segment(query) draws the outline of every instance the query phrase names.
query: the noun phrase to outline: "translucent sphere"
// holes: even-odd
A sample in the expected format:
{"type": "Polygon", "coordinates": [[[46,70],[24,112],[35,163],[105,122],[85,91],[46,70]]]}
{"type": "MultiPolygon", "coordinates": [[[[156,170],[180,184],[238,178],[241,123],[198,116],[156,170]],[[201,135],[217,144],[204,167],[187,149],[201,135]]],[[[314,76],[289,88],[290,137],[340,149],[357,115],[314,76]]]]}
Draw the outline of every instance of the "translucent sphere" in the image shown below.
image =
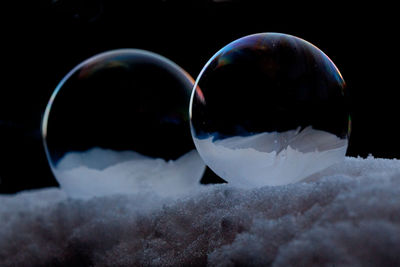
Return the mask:
{"type": "Polygon", "coordinates": [[[299,181],[335,163],[344,159],[348,143],[350,120],[345,89],[345,83],[339,71],[333,63],[321,50],[304,40],[290,35],[275,33],[262,33],[244,37],[229,44],[216,53],[205,66],[198,77],[192,94],[190,110],[192,135],[196,146],[205,163],[215,172],[230,183],[241,187],[255,187],[267,185],[281,185],[299,181]]]}
{"type": "Polygon", "coordinates": [[[205,166],[195,149],[190,132],[188,109],[194,81],[183,69],[164,57],[147,51],[131,49],[122,49],[99,54],[81,63],[66,75],[55,89],[47,106],[42,124],[42,130],[45,148],[52,170],[61,187],[72,197],[87,197],[120,193],[127,193],[147,190],[160,193],[173,194],[199,182],[203,173],[205,166]]]}

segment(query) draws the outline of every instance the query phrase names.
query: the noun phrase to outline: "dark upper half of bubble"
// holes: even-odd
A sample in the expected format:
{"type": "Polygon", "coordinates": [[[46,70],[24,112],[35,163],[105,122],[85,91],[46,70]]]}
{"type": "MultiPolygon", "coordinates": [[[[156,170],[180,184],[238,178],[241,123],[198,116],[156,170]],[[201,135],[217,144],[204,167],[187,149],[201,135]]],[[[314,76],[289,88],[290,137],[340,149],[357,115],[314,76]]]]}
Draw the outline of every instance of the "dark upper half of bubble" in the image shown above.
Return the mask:
{"type": "Polygon", "coordinates": [[[345,83],[339,71],[330,59],[315,46],[299,38],[289,35],[273,33],[263,33],[249,36],[236,40],[219,51],[207,64],[197,80],[197,87],[193,98],[192,115],[192,122],[195,132],[198,136],[217,132],[223,136],[244,135],[261,132],[284,131],[310,126],[333,133],[341,137],[345,137],[347,130],[348,116],[345,97],[345,83]]]}
{"type": "Polygon", "coordinates": [[[175,159],[194,148],[190,136],[188,111],[190,96],[194,81],[187,73],[175,64],[164,58],[155,54],[139,50],[126,49],[98,55],[84,62],[71,71],[56,89],[55,96],[49,110],[45,132],[46,144],[53,157],[57,159],[66,153],[72,151],[83,151],[95,147],[99,147],[117,150],[132,150],[147,156],[169,159],[175,159]]]}

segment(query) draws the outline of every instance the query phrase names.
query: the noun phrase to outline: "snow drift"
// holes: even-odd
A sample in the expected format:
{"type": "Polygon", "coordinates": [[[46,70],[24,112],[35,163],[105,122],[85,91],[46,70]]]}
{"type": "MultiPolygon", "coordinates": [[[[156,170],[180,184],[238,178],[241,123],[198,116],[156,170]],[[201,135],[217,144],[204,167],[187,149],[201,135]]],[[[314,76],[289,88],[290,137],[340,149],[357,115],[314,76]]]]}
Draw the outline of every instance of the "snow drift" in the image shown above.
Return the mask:
{"type": "Polygon", "coordinates": [[[88,199],[69,199],[61,190],[54,188],[22,193],[10,196],[0,196],[0,266],[7,266],[177,266],[198,265],[221,266],[243,265],[252,266],[400,266],[400,160],[346,158],[345,160],[313,175],[307,182],[271,187],[267,186],[255,189],[239,189],[229,185],[200,186],[189,194],[177,198],[141,193],[96,197],[88,199]]]}
{"type": "Polygon", "coordinates": [[[233,185],[242,188],[254,188],[269,185],[281,185],[298,182],[309,176],[334,164],[344,160],[348,145],[348,141],[328,132],[314,129],[310,126],[303,128],[299,127],[297,129],[284,132],[267,132],[255,134],[248,136],[239,136],[231,137],[219,140],[214,140],[217,134],[210,135],[209,137],[204,139],[194,138],[197,149],[207,165],[227,181],[233,185]]]}
{"type": "Polygon", "coordinates": [[[129,194],[141,192],[146,193],[154,192],[162,196],[176,196],[192,190],[196,189],[205,169],[204,163],[198,154],[196,150],[192,150],[175,160],[171,160],[167,161],[163,159],[147,157],[136,152],[132,151],[116,151],[98,148],[94,148],[84,152],[70,152],[63,157],[53,172],[62,189],[71,197],[76,198],[87,198],[117,194],[129,194]]]}

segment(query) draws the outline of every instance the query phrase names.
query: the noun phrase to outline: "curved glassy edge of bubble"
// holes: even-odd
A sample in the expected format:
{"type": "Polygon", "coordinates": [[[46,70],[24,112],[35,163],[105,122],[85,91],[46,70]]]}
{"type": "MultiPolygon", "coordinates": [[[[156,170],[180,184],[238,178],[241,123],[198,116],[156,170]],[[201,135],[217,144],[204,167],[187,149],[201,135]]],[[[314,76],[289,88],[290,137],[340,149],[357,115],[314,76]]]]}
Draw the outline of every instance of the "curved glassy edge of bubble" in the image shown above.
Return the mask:
{"type": "Polygon", "coordinates": [[[185,74],[186,78],[190,80],[195,83],[194,79],[183,69],[175,63],[167,58],[155,53],[149,51],[138,49],[134,49],[126,48],[124,49],[118,49],[104,52],[93,56],[85,60],[76,66],[66,75],[64,77],[59,83],[56,87],[49,100],[44,112],[42,119],[41,127],[42,139],[47,157],[50,159],[46,142],[47,130],[47,126],[48,120],[53,102],[60,90],[64,83],[78,70],[88,63],[97,59],[107,56],[109,56],[123,52],[135,52],[140,53],[154,57],[166,62],[166,63],[185,74]]]}
{"type": "MultiPolygon", "coordinates": [[[[198,99],[205,104],[205,99],[202,91],[198,84],[201,78],[206,70],[213,61],[225,51],[229,49],[236,44],[245,39],[249,37],[255,37],[263,35],[263,36],[270,35],[279,35],[296,38],[310,45],[323,54],[331,63],[335,68],[339,74],[341,80],[344,84],[344,80],[340,72],[336,66],[330,58],[321,50],[313,44],[303,39],[289,34],[285,34],[274,32],[268,32],[266,33],[257,33],[245,36],[235,40],[230,43],[219,50],[209,59],[200,72],[194,83],[194,86],[191,95],[190,100],[190,104],[189,113],[190,121],[192,120],[192,110],[193,100],[196,94],[198,99]]],[[[191,130],[193,134],[192,122],[190,122],[191,125],[191,130]]],[[[349,119],[350,121],[350,116],[349,119]]],[[[349,132],[350,134],[350,129],[349,132]]]]}
{"type": "Polygon", "coordinates": [[[126,52],[139,53],[157,58],[180,72],[194,85],[194,80],[188,73],[175,63],[168,59],[155,53],[139,49],[117,49],[98,54],[85,60],[72,69],[59,83],[52,94],[43,114],[41,128],[43,144],[50,167],[61,187],[70,197],[79,198],[87,198],[95,196],[108,195],[119,193],[127,193],[150,192],[165,196],[171,196],[185,194],[197,186],[205,170],[205,165],[195,148],[175,160],[166,160],[159,158],[153,158],[145,156],[133,151],[116,151],[95,147],[86,151],[80,152],[71,151],[65,154],[61,160],[54,166],[46,141],[48,125],[48,121],[55,98],[66,81],[77,71],[90,62],[104,57],[126,52]]]}
{"type": "Polygon", "coordinates": [[[307,43],[328,59],[331,64],[335,69],[338,75],[337,80],[345,85],[344,80],[339,70],[330,58],[321,50],[311,43],[301,38],[287,34],[269,32],[267,33],[258,33],[242,37],[228,44],[213,55],[202,69],[195,82],[190,101],[190,109],[189,114],[192,137],[199,153],[207,165],[231,184],[237,186],[247,188],[282,185],[302,181],[314,174],[334,164],[344,160],[352,127],[351,114],[348,115],[348,120],[346,136],[341,138],[328,132],[316,129],[311,126],[302,127],[284,132],[266,132],[254,134],[248,133],[241,136],[223,137],[218,133],[204,133],[199,137],[192,124],[193,112],[193,103],[195,96],[202,104],[206,105],[206,99],[199,85],[200,80],[206,70],[215,59],[245,38],[270,35],[280,35],[297,39],[307,43]],[[309,146],[302,145],[301,140],[312,139],[316,144],[309,146]],[[263,151],[262,146],[267,144],[268,149],[263,151]]]}
{"type": "MultiPolygon", "coordinates": [[[[244,39],[250,37],[255,37],[263,35],[263,36],[270,35],[279,35],[296,38],[308,44],[324,55],[331,63],[339,74],[342,81],[344,84],[344,80],[339,70],[330,58],[321,50],[318,47],[311,43],[299,37],[288,34],[285,34],[273,32],[268,32],[266,33],[257,33],[249,35],[243,37],[233,41],[224,47],[219,50],[209,59],[200,72],[194,83],[194,85],[191,96],[190,101],[190,107],[193,107],[192,106],[194,95],[197,93],[200,99],[204,99],[203,93],[198,85],[200,79],[210,64],[219,56],[227,50],[244,39]]],[[[192,109],[190,108],[189,112],[190,120],[192,117],[192,109]]]]}

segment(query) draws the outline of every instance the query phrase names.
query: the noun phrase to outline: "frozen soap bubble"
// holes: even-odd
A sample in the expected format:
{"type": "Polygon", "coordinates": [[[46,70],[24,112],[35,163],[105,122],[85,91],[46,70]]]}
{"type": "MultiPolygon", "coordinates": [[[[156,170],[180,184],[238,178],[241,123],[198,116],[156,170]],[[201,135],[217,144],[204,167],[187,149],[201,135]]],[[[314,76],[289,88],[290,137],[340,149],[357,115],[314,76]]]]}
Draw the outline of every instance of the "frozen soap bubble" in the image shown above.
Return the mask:
{"type": "Polygon", "coordinates": [[[196,81],[191,100],[190,114],[193,139],[201,157],[212,170],[232,184],[243,187],[255,187],[267,185],[281,185],[299,181],[345,158],[348,142],[350,123],[344,80],[333,62],[318,48],[302,39],[290,35],[274,33],[262,33],[244,37],[229,44],[214,55],[205,66],[196,81]]]}
{"type": "Polygon", "coordinates": [[[198,184],[204,171],[205,166],[195,149],[190,132],[188,109],[194,81],[183,69],[164,57],[147,51],[131,49],[122,49],[99,54],[81,63],[66,75],[56,88],[47,106],[43,120],[42,129],[45,148],[52,170],[61,187],[72,197],[87,197],[120,193],[143,192],[147,191],[167,195],[183,192],[198,184]]]}

